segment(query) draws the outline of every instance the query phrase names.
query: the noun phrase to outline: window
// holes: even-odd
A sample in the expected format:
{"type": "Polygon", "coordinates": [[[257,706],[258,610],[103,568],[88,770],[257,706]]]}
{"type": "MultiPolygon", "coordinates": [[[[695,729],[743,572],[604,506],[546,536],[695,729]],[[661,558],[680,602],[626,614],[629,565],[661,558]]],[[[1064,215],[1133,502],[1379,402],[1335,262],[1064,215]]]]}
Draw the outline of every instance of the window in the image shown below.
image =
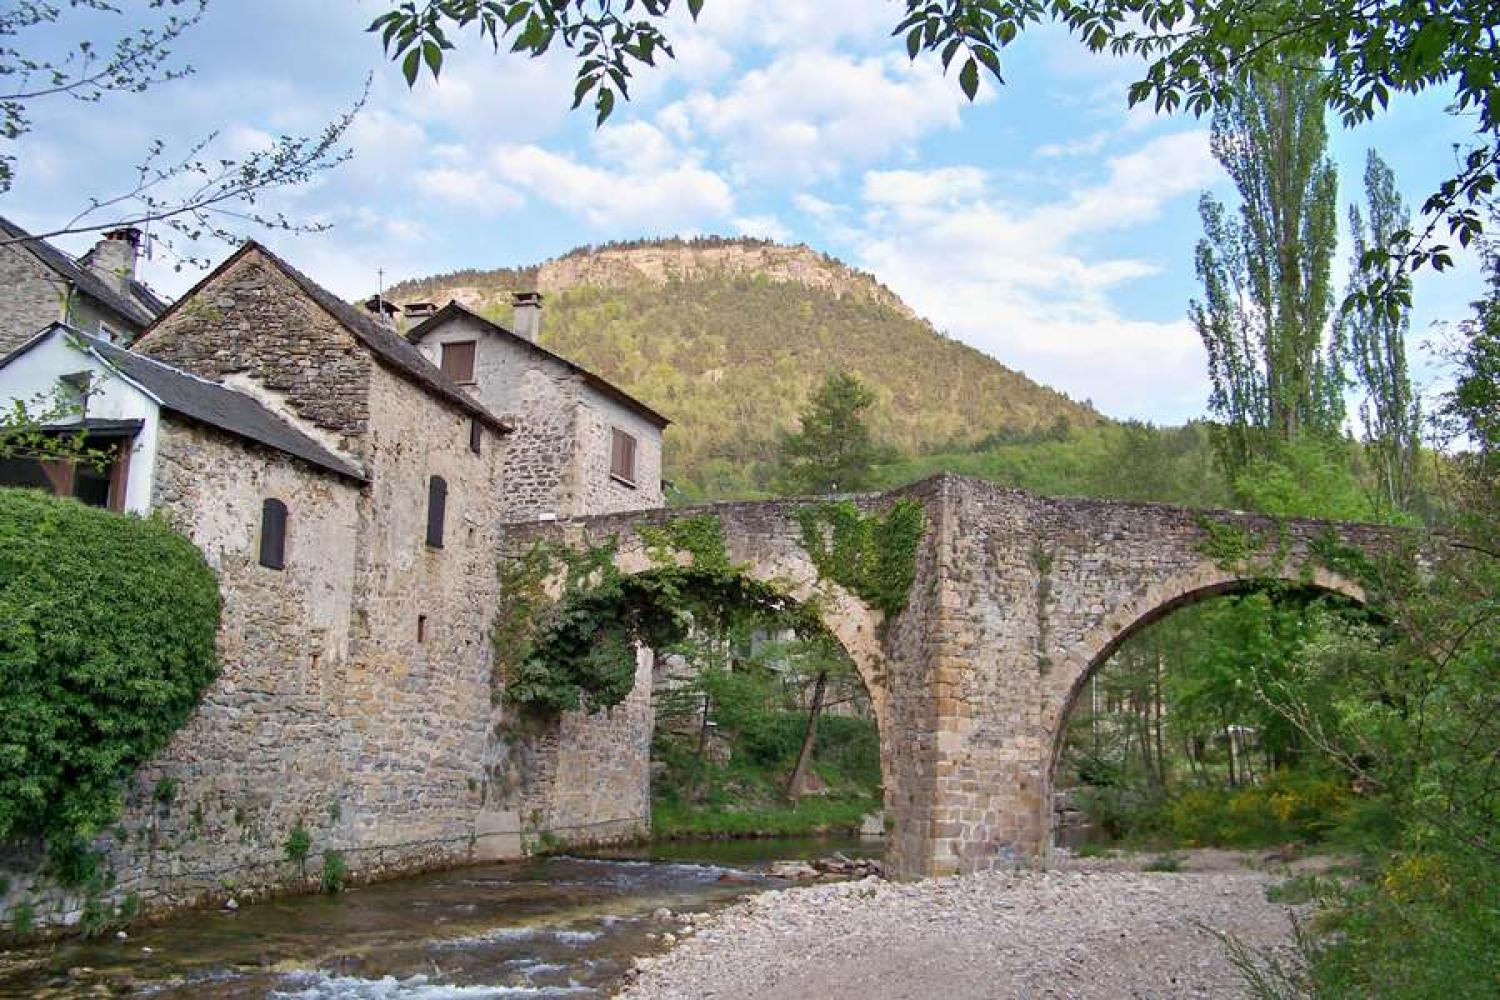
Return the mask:
{"type": "Polygon", "coordinates": [[[443,548],[447,486],[445,480],[440,477],[434,476],[429,479],[429,497],[426,542],[428,546],[435,548],[443,548]]]}
{"type": "Polygon", "coordinates": [[[472,383],[474,379],[475,341],[445,343],[441,345],[441,369],[444,374],[458,383],[472,383]]]}
{"type": "Polygon", "coordinates": [[[472,418],[471,421],[469,439],[469,449],[476,455],[481,453],[483,436],[483,428],[481,423],[478,418],[472,418]]]}
{"type": "Polygon", "coordinates": [[[427,616],[424,614],[419,614],[417,620],[417,643],[425,643],[427,634],[427,616]]]}
{"type": "Polygon", "coordinates": [[[261,566],[282,571],[285,565],[285,550],[288,509],[282,501],[272,498],[263,501],[259,561],[261,566]]]}
{"type": "Polygon", "coordinates": [[[636,451],[637,441],[633,436],[617,428],[612,428],[612,444],[610,473],[612,477],[628,485],[634,486],[636,479],[636,451]]]}

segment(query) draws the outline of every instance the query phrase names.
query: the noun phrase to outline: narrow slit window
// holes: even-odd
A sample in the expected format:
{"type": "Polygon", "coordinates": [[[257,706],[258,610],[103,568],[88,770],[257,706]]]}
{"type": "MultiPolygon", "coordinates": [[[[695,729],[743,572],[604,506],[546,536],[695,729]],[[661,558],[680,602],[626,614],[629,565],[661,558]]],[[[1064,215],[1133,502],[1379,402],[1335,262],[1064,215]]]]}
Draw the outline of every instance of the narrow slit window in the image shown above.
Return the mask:
{"type": "Polygon", "coordinates": [[[288,508],[281,500],[268,497],[263,503],[259,561],[262,566],[278,570],[284,569],[288,508]]]}
{"type": "Polygon", "coordinates": [[[481,454],[483,437],[483,427],[478,418],[471,418],[469,438],[469,449],[475,454],[481,454]]]}
{"type": "Polygon", "coordinates": [[[445,343],[441,345],[441,369],[444,374],[459,383],[472,383],[474,379],[475,351],[475,341],[445,343]]]}
{"type": "Polygon", "coordinates": [[[418,615],[417,622],[417,643],[424,643],[426,639],[427,625],[427,615],[418,615]]]}
{"type": "Polygon", "coordinates": [[[633,436],[617,428],[612,428],[611,462],[610,471],[612,477],[628,485],[634,486],[636,482],[636,459],[637,441],[633,436]]]}
{"type": "Polygon", "coordinates": [[[447,485],[444,479],[434,475],[429,481],[429,495],[426,543],[430,547],[443,548],[446,508],[447,485]]]}

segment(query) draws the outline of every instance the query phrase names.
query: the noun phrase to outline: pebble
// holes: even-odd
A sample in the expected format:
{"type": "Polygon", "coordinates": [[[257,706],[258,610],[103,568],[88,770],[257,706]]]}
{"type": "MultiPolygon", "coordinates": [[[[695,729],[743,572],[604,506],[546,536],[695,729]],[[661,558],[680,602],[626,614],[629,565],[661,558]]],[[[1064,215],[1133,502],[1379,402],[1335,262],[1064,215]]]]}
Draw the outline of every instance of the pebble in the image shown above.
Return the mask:
{"type": "Polygon", "coordinates": [[[663,934],[672,951],[634,964],[638,972],[620,1000],[742,1000],[773,995],[778,1000],[877,1000],[883,996],[967,998],[1056,996],[1087,1000],[1137,996],[1175,999],[1242,994],[1246,991],[1217,936],[1192,931],[1199,926],[1231,934],[1252,948],[1285,947],[1291,938],[1290,908],[1266,901],[1265,890],[1274,876],[1241,868],[1187,873],[1163,881],[1162,875],[1115,869],[1092,870],[1081,861],[1077,870],[995,872],[900,885],[877,880],[809,885],[764,893],[713,914],[689,914],[681,934],[663,934]]]}

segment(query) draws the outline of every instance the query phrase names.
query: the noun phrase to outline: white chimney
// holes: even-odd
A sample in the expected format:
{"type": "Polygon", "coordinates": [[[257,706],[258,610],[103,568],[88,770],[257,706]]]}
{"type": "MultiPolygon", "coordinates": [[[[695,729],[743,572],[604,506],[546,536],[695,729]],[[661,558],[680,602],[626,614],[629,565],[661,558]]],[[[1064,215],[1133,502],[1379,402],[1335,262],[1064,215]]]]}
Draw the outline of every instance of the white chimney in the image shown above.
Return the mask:
{"type": "Polygon", "coordinates": [[[140,229],[126,227],[106,232],[101,240],[84,256],[82,263],[87,269],[114,291],[122,296],[129,297],[131,293],[131,284],[135,279],[137,255],[142,236],[140,229]]]}
{"type": "Polygon", "coordinates": [[[533,343],[537,341],[540,332],[542,313],[542,295],[538,291],[513,293],[513,308],[512,329],[515,334],[533,343]]]}

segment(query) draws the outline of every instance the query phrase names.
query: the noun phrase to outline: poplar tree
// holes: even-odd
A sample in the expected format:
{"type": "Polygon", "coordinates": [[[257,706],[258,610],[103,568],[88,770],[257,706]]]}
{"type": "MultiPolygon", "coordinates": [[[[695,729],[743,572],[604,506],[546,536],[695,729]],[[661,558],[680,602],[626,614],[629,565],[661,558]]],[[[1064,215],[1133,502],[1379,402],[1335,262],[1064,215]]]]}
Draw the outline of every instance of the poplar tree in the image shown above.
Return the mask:
{"type": "Polygon", "coordinates": [[[1209,407],[1221,423],[1220,456],[1232,478],[1254,458],[1275,453],[1280,445],[1309,434],[1336,433],[1342,420],[1342,378],[1330,335],[1332,257],[1336,239],[1336,170],[1326,154],[1325,97],[1318,75],[1280,61],[1264,72],[1240,78],[1229,101],[1214,111],[1210,148],[1234,182],[1242,203],[1234,214],[1206,192],[1199,205],[1205,232],[1196,249],[1196,268],[1204,289],[1203,299],[1191,302],[1190,316],[1207,350],[1212,388],[1209,407]]]}
{"type": "Polygon", "coordinates": [[[1359,411],[1369,454],[1378,477],[1380,497],[1394,509],[1408,508],[1415,494],[1421,413],[1410,382],[1404,343],[1410,325],[1409,306],[1393,309],[1353,294],[1384,274],[1388,268],[1372,266],[1372,251],[1391,244],[1399,234],[1410,230],[1411,216],[1397,190],[1393,172],[1374,150],[1369,150],[1364,178],[1369,218],[1354,204],[1348,213],[1353,244],[1350,285],[1350,308],[1340,319],[1340,336],[1357,384],[1364,394],[1359,411]]]}

